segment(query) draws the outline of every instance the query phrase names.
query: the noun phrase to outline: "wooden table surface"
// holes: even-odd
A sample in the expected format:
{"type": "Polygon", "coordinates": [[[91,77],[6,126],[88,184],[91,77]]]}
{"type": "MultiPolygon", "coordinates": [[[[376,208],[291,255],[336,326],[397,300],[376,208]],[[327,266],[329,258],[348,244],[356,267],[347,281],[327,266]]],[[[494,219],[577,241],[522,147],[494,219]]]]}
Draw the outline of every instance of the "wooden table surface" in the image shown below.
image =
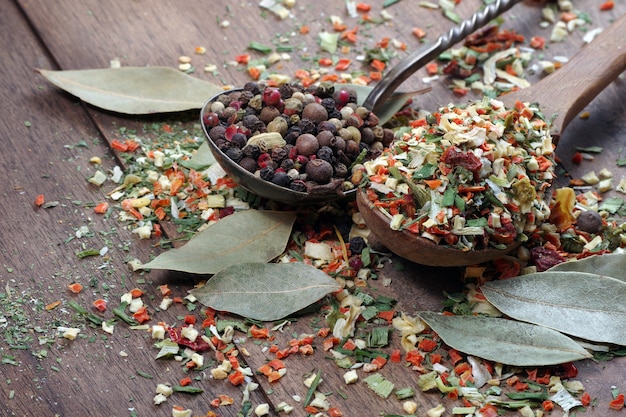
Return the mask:
{"type": "MultiPolygon", "coordinates": [[[[0,63],[1,140],[0,165],[2,215],[0,261],[1,304],[0,321],[0,410],[3,416],[170,416],[174,404],[193,410],[194,415],[237,416],[242,393],[226,381],[210,380],[208,370],[194,374],[194,384],[206,390],[200,395],[176,394],[160,407],[152,404],[156,383],[176,383],[185,376],[180,362],[155,360],[156,352],[149,334],[118,325],[113,336],[79,322],[82,336],[73,341],[57,337],[57,326],[77,325],[76,314],[67,304],[71,299],[90,309],[91,301],[104,296],[116,302],[123,293],[138,286],[158,303],[158,285],[168,283],[175,295],[184,297],[195,282],[195,277],[163,271],[133,272],[126,263],[134,257],[144,261],[159,253],[155,240],[139,240],[125,224],[93,213],[93,204],[105,200],[107,190],[91,186],[86,181],[96,170],[89,158],[100,157],[105,171],[120,163],[107,144],[119,137],[119,128],[140,129],[144,123],[172,121],[187,115],[129,117],[93,108],[51,86],[33,69],[74,69],[107,68],[115,58],[124,66],[178,66],[179,55],[193,58],[194,76],[218,84],[243,85],[250,77],[239,67],[228,64],[254,40],[271,46],[280,34],[298,47],[289,60],[276,64],[275,71],[292,76],[296,69],[312,67],[308,58],[318,56],[317,34],[324,29],[330,30],[329,15],[341,16],[349,28],[357,25],[358,18],[349,17],[341,0],[298,1],[284,21],[259,7],[256,1],[187,1],[3,0],[0,21],[2,59],[0,63]],[[78,258],[75,253],[84,249],[109,247],[106,257],[78,258]],[[237,404],[213,408],[209,403],[223,393],[232,396],[237,404]],[[45,209],[33,206],[38,194],[59,204],[45,209]],[[66,285],[79,281],[86,289],[79,295],[70,294],[66,285]],[[76,239],[76,231],[86,225],[92,234],[76,239]],[[58,300],[63,304],[49,312],[43,307],[58,300]],[[204,55],[194,54],[197,45],[207,48],[204,55]],[[309,25],[309,35],[298,33],[302,25],[309,25]],[[217,65],[214,72],[202,71],[209,64],[217,65]]],[[[618,167],[614,160],[623,155],[626,132],[626,86],[621,79],[612,84],[588,107],[590,118],[575,120],[560,141],[559,154],[573,178],[593,169],[610,168],[617,179],[626,176],[626,167],[618,167]],[[606,151],[577,167],[569,162],[577,146],[602,145],[606,151]]],[[[307,414],[291,397],[306,394],[302,375],[321,368],[324,381],[321,390],[336,393],[329,400],[348,416],[403,414],[400,400],[382,400],[361,384],[345,386],[341,371],[321,353],[289,361],[287,376],[271,386],[262,376],[251,398],[253,404],[287,401],[297,406],[292,415],[307,414]]],[[[393,257],[370,290],[398,299],[397,311],[440,310],[444,291],[460,290],[459,271],[422,267],[393,257]],[[389,287],[382,287],[383,277],[392,279],[389,287]]],[[[386,36],[405,42],[410,52],[420,45],[410,31],[415,27],[425,28],[429,42],[453,25],[440,11],[419,7],[416,1],[402,0],[386,9],[394,19],[379,25],[361,26],[358,45],[348,55],[354,58],[386,36]]],[[[585,416],[607,416],[612,385],[626,392],[626,357],[605,363],[579,362],[579,378],[599,405],[585,412],[585,416]]],[[[504,26],[530,37],[538,34],[549,38],[550,28],[539,28],[541,6],[532,0],[516,6],[504,16],[504,26]]],[[[614,9],[600,12],[601,1],[574,1],[574,6],[587,13],[592,22],[587,28],[604,27],[626,12],[626,2],[616,0],[614,9]]],[[[451,93],[445,80],[432,83],[432,92],[419,98],[420,107],[433,110],[439,105],[460,100],[451,93]]],[[[543,57],[572,56],[582,45],[583,30],[576,30],[561,42],[548,44],[543,57]]],[[[400,387],[414,385],[417,374],[402,365],[387,366],[383,373],[400,387]]],[[[293,334],[310,333],[313,320],[303,317],[276,336],[284,344],[293,334]]],[[[458,403],[440,398],[437,394],[417,394],[420,416],[443,400],[449,409],[458,403]]],[[[175,325],[188,312],[182,304],[154,314],[154,319],[175,325]]],[[[246,341],[250,356],[243,358],[253,370],[264,363],[267,356],[258,345],[246,341]]],[[[456,7],[460,15],[467,18],[482,2],[465,0],[456,7]]],[[[424,71],[407,81],[407,88],[420,88],[424,71]]],[[[380,17],[382,2],[372,2],[371,16],[380,17]]]]}

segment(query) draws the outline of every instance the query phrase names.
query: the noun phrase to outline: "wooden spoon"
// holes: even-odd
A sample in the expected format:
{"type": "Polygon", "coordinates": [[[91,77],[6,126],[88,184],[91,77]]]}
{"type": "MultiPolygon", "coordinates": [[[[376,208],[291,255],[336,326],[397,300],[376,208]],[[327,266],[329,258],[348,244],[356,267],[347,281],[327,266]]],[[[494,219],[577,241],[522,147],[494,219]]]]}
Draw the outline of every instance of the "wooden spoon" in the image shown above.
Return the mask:
{"type": "MultiPolygon", "coordinates": [[[[544,115],[548,118],[556,116],[551,129],[556,144],[562,132],[572,119],[608,85],[626,70],[626,14],[617,20],[594,39],[592,43],[586,46],[561,68],[530,87],[504,95],[500,99],[510,108],[518,101],[538,103],[544,115]]],[[[388,218],[367,199],[366,191],[362,189],[357,193],[357,202],[361,215],[373,234],[390,250],[400,256],[417,263],[432,266],[462,266],[489,261],[503,256],[517,247],[519,243],[512,244],[505,249],[491,248],[465,251],[440,245],[407,231],[395,231],[390,228],[388,218]]]]}

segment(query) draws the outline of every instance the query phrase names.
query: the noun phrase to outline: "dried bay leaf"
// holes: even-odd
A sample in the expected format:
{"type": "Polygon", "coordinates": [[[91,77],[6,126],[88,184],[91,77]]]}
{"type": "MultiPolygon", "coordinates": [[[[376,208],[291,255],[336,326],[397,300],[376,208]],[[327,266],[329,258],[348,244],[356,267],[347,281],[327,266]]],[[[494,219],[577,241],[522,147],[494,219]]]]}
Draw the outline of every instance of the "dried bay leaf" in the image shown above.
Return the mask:
{"type": "Polygon", "coordinates": [[[221,87],[185,74],[178,70],[167,67],[124,67],[120,68],[112,68],[62,71],[38,70],[49,82],[88,103],[103,109],[126,114],[147,114],[175,112],[201,108],[206,101],[214,95],[223,91],[221,87]]]}
{"type": "Polygon", "coordinates": [[[283,252],[287,244],[296,215],[292,212],[263,211],[251,209],[236,213],[226,217],[199,233],[183,246],[164,252],[148,263],[143,265],[142,269],[166,269],[201,274],[214,274],[227,267],[245,262],[268,262],[283,252]]]}
{"type": "Polygon", "coordinates": [[[626,345],[626,282],[612,278],[584,272],[566,271],[547,271],[539,273],[525,275],[505,280],[488,282],[482,286],[482,291],[488,301],[503,313],[515,319],[551,328],[570,335],[596,342],[626,345]]]}
{"type": "Polygon", "coordinates": [[[610,253],[612,254],[597,255],[588,257],[578,260],[569,261],[561,263],[549,269],[549,272],[560,271],[567,271],[584,272],[611,277],[622,281],[626,281],[626,253],[610,253]]]}
{"type": "Polygon", "coordinates": [[[433,312],[422,312],[418,315],[438,334],[445,343],[453,348],[465,353],[489,360],[515,366],[538,366],[551,365],[589,358],[591,355],[573,340],[557,331],[541,326],[500,318],[469,316],[446,316],[433,312]]]}
{"type": "Polygon", "coordinates": [[[218,311],[226,311],[252,319],[264,321],[274,321],[290,315],[314,303],[327,295],[340,289],[340,285],[326,274],[314,267],[300,262],[291,263],[247,263],[230,266],[215,275],[202,287],[190,291],[201,303],[218,311]]]}

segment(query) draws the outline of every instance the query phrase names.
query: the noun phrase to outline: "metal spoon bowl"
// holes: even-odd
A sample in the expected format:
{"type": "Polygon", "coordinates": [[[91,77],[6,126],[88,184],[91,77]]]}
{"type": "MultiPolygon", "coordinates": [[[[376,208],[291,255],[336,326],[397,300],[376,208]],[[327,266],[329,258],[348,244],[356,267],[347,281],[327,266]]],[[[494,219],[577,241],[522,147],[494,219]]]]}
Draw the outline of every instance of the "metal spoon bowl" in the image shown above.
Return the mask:
{"type": "MultiPolygon", "coordinates": [[[[271,182],[265,180],[243,168],[223,152],[216,144],[203,122],[205,114],[210,111],[211,105],[216,99],[224,93],[219,93],[208,99],[201,109],[200,118],[201,125],[211,152],[218,163],[227,174],[240,185],[250,192],[259,196],[270,200],[294,205],[322,203],[339,199],[355,199],[356,189],[341,192],[315,193],[301,192],[277,185],[271,182]]],[[[241,89],[228,90],[228,92],[236,91],[241,89]]]]}
{"type": "MultiPolygon", "coordinates": [[[[569,122],[607,86],[626,70],[626,47],[622,41],[626,36],[626,14],[606,29],[589,45],[585,47],[560,69],[528,88],[504,95],[500,98],[507,108],[512,108],[517,101],[538,103],[547,120],[553,115],[557,116],[550,127],[554,144],[569,122]]],[[[405,230],[395,231],[391,229],[389,219],[381,213],[379,209],[370,203],[364,190],[360,190],[357,196],[357,203],[361,214],[371,231],[388,249],[402,257],[420,264],[435,266],[460,266],[480,263],[499,258],[510,252],[520,245],[517,241],[501,250],[488,248],[484,249],[464,251],[435,243],[405,230]]]]}

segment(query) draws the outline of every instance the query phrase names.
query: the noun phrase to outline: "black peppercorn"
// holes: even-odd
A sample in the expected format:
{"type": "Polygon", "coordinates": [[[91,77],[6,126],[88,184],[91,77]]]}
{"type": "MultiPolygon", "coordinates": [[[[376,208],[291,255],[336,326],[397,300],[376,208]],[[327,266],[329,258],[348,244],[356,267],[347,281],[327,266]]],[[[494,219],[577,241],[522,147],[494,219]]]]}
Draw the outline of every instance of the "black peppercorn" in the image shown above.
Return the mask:
{"type": "Polygon", "coordinates": [[[244,133],[236,133],[232,136],[231,141],[232,146],[239,148],[243,148],[246,145],[247,139],[246,135],[242,134],[244,133]]]}
{"type": "Polygon", "coordinates": [[[307,175],[307,179],[315,182],[319,184],[327,184],[332,177],[333,173],[333,169],[332,165],[328,162],[322,159],[313,159],[306,164],[305,169],[307,175]]]}
{"type": "Polygon", "coordinates": [[[253,173],[258,169],[258,165],[255,159],[246,156],[239,161],[239,165],[243,168],[249,172],[253,173]]]}
{"type": "Polygon", "coordinates": [[[331,148],[327,146],[322,146],[317,152],[316,154],[317,158],[322,159],[332,164],[334,163],[335,157],[331,148]]]}
{"type": "Polygon", "coordinates": [[[278,165],[280,165],[283,160],[288,156],[288,152],[285,148],[281,147],[277,147],[279,148],[274,148],[271,152],[271,159],[278,165]]]}
{"type": "Polygon", "coordinates": [[[262,179],[266,181],[271,181],[274,175],[274,169],[271,165],[261,169],[259,173],[261,178],[262,179]]]}
{"type": "Polygon", "coordinates": [[[295,167],[295,164],[293,160],[291,159],[285,158],[287,159],[283,159],[280,164],[280,168],[281,168],[287,172],[295,167]]]}
{"type": "Polygon", "coordinates": [[[214,142],[219,139],[223,139],[225,138],[225,134],[226,128],[223,126],[219,125],[214,127],[209,130],[209,135],[210,137],[214,142]]]}
{"type": "Polygon", "coordinates": [[[301,192],[306,192],[307,190],[306,184],[304,181],[300,180],[293,180],[288,187],[294,191],[301,192]]]}
{"type": "Polygon", "coordinates": [[[249,157],[254,159],[256,161],[259,157],[261,153],[261,152],[258,146],[254,144],[250,144],[252,145],[246,145],[242,150],[244,154],[245,155],[249,157]]]}
{"type": "Polygon", "coordinates": [[[271,182],[277,185],[284,187],[289,187],[291,180],[287,173],[280,171],[276,172],[275,172],[272,178],[271,182]]]}
{"type": "Polygon", "coordinates": [[[309,133],[314,135],[318,132],[317,131],[315,122],[309,119],[302,118],[298,123],[298,127],[300,128],[302,133],[309,133]]]}
{"type": "Polygon", "coordinates": [[[236,162],[238,162],[244,157],[243,153],[240,148],[232,146],[225,150],[226,155],[231,159],[236,162]]]}

